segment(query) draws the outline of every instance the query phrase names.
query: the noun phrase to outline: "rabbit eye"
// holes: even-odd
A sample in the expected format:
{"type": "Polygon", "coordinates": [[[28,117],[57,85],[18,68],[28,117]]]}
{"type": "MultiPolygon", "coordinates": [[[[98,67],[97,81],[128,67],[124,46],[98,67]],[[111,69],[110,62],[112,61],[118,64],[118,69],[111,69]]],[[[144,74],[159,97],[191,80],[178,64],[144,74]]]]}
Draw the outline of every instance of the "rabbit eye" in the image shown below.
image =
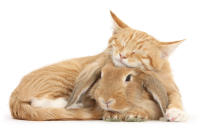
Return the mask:
{"type": "Polygon", "coordinates": [[[128,82],[131,80],[131,76],[133,75],[129,74],[126,78],[125,81],[128,82]]]}
{"type": "Polygon", "coordinates": [[[101,72],[99,77],[102,78],[103,76],[103,72],[101,72]]]}

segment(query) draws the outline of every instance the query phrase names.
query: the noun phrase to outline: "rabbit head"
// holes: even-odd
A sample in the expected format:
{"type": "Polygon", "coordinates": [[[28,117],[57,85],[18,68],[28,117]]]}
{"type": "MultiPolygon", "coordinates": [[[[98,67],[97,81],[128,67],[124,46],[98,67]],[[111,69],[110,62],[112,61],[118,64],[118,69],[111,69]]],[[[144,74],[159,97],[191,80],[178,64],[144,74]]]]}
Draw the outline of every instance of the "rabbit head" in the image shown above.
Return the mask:
{"type": "Polygon", "coordinates": [[[154,76],[149,73],[140,71],[141,70],[136,70],[132,68],[127,68],[115,67],[111,64],[107,64],[102,68],[101,75],[100,79],[96,82],[90,90],[90,95],[94,98],[101,108],[107,111],[114,111],[122,113],[133,107],[138,103],[144,99],[150,99],[154,98],[154,99],[158,104],[160,108],[164,115],[168,103],[167,94],[162,85],[160,81],[155,78],[155,76],[154,76]]]}
{"type": "MultiPolygon", "coordinates": [[[[161,81],[151,72],[142,71],[135,68],[115,67],[112,63],[108,63],[102,68],[92,73],[96,74],[94,76],[91,82],[87,82],[91,84],[89,86],[85,87],[78,88],[78,91],[75,89],[71,98],[69,99],[73,99],[73,96],[78,96],[74,100],[78,98],[77,103],[82,102],[84,106],[89,107],[94,105],[94,99],[101,108],[107,111],[114,111],[122,113],[128,110],[134,106],[136,106],[145,99],[154,100],[158,105],[164,117],[165,117],[165,112],[168,105],[168,99],[167,94],[163,85],[161,81]]],[[[68,106],[67,109],[74,108],[69,106],[68,106]]]]}

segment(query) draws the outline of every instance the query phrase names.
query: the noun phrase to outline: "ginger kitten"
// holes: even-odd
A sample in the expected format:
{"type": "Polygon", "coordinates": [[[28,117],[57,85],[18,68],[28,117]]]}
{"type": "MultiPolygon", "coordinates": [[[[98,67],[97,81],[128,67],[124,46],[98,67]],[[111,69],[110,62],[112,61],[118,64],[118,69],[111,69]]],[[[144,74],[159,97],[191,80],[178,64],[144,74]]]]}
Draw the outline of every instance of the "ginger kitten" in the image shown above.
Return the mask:
{"type": "Polygon", "coordinates": [[[165,87],[167,91],[169,99],[169,103],[168,108],[166,115],[168,120],[173,121],[182,121],[186,119],[183,110],[181,99],[181,96],[172,76],[170,66],[168,61],[168,57],[183,40],[170,42],[163,42],[159,41],[153,37],[144,32],[132,29],[124,23],[111,11],[111,15],[115,23],[113,35],[109,41],[109,45],[113,47],[112,54],[112,58],[114,65],[122,67],[122,66],[139,68],[143,70],[153,70],[160,79],[165,83],[166,83],[165,87]]]}

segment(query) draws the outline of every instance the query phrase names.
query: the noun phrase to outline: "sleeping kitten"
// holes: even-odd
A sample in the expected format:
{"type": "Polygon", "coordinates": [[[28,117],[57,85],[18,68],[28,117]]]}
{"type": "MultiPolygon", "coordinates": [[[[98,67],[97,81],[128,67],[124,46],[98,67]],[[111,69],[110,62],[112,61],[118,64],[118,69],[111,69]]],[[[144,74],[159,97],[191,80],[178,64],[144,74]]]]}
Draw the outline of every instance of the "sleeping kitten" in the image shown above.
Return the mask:
{"type": "Polygon", "coordinates": [[[160,79],[166,83],[166,89],[168,93],[169,100],[169,104],[168,108],[167,113],[168,120],[173,121],[182,121],[186,119],[183,110],[181,99],[178,88],[173,80],[168,60],[169,55],[174,51],[174,49],[184,40],[169,42],[161,42],[157,40],[153,37],[144,32],[132,29],[124,23],[112,12],[111,11],[111,15],[114,21],[114,30],[113,35],[109,41],[109,45],[113,47],[112,53],[112,57],[113,63],[117,66],[122,66],[139,68],[145,70],[154,70],[156,73],[160,78],[160,79]]]}
{"type": "MultiPolygon", "coordinates": [[[[111,57],[113,62],[116,66],[123,67],[127,67],[138,68],[142,70],[146,70],[153,71],[158,78],[165,83],[165,87],[167,91],[169,102],[168,108],[166,114],[168,121],[182,121],[186,120],[186,115],[183,109],[181,100],[181,96],[177,87],[172,77],[170,66],[168,60],[169,56],[174,50],[183,40],[170,42],[163,42],[159,41],[153,37],[144,32],[136,30],[131,28],[120,20],[113,12],[110,12],[114,22],[113,34],[109,41],[108,49],[111,49],[111,57]]],[[[91,86],[92,82],[83,82],[91,79],[91,75],[85,75],[98,65],[96,63],[96,66],[90,65],[85,68],[80,74],[76,80],[75,85],[75,89],[71,96],[72,96],[67,106],[68,110],[70,108],[76,107],[76,105],[78,98],[85,90],[91,86]]],[[[94,62],[97,63],[99,62],[94,62]]]]}

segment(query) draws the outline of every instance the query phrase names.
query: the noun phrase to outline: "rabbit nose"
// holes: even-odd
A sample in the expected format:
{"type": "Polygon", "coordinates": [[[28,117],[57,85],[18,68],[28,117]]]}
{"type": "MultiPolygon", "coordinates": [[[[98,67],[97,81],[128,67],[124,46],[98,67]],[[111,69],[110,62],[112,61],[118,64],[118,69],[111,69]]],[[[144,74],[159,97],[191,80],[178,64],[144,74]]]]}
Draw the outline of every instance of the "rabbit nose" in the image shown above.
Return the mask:
{"type": "Polygon", "coordinates": [[[103,98],[99,98],[99,102],[105,107],[103,108],[107,108],[105,109],[111,108],[109,107],[115,103],[115,99],[109,98],[111,99],[105,100],[103,98]]]}
{"type": "Polygon", "coordinates": [[[114,100],[115,99],[111,99],[107,101],[106,100],[105,104],[108,109],[109,107],[109,106],[113,104],[114,100]]]}

